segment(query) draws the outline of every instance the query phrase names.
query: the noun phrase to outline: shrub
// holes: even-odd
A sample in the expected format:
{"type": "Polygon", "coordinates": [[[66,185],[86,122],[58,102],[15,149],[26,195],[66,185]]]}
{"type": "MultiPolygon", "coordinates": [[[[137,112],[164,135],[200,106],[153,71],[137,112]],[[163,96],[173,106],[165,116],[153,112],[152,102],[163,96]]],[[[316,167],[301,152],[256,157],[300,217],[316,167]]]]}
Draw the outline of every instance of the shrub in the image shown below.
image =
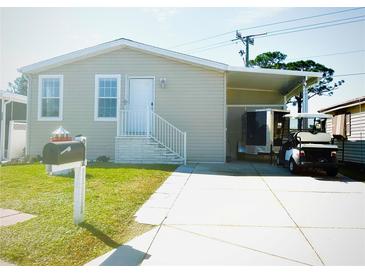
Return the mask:
{"type": "Polygon", "coordinates": [[[96,161],[99,162],[109,162],[110,158],[106,156],[102,155],[104,156],[100,156],[96,158],[96,161]]]}

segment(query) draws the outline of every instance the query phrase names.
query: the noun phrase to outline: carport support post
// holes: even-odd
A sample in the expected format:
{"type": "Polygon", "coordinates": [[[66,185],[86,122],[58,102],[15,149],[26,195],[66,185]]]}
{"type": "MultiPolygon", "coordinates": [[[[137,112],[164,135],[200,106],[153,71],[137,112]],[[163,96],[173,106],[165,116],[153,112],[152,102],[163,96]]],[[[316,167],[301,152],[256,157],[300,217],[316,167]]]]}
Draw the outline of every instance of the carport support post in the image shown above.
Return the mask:
{"type": "MultiPolygon", "coordinates": [[[[307,83],[308,77],[306,76],[303,82],[302,99],[302,107],[301,112],[304,113],[308,113],[308,96],[307,83]]],[[[304,129],[307,129],[308,121],[305,119],[303,119],[302,125],[304,129]]]]}
{"type": "Polygon", "coordinates": [[[78,167],[74,169],[74,218],[74,224],[79,224],[84,221],[85,199],[85,187],[86,171],[86,167],[87,166],[83,165],[80,167],[78,167]]]}

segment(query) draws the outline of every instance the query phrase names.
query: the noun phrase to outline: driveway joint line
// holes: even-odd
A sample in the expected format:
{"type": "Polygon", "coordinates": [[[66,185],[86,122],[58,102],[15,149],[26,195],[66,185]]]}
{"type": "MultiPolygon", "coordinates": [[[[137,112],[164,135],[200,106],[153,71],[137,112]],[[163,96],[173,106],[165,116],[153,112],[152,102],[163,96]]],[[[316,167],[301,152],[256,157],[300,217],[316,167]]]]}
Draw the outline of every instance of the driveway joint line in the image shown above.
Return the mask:
{"type": "Polygon", "coordinates": [[[251,162],[250,164],[256,172],[257,174],[260,178],[265,184],[270,191],[277,200],[282,207],[285,211],[289,217],[297,227],[307,242],[315,253],[322,264],[323,265],[325,265],[324,262],[317,251],[316,251],[314,247],[304,233],[299,225],[298,225],[290,214],[289,212],[281,201],[270,187],[268,183],[266,181],[261,174],[251,162]]]}
{"type": "MultiPolygon", "coordinates": [[[[171,223],[168,225],[177,226],[203,226],[222,227],[226,227],[247,228],[297,228],[299,227],[297,225],[289,226],[269,225],[240,224],[213,224],[195,223],[191,224],[185,223],[171,223]]],[[[322,226],[324,227],[308,226],[299,226],[300,228],[307,229],[336,229],[361,230],[365,230],[365,227],[330,227],[322,226]]]]}
{"type": "Polygon", "coordinates": [[[239,225],[231,224],[201,224],[197,223],[193,224],[175,223],[171,223],[168,225],[177,226],[203,226],[222,227],[234,227],[241,228],[239,227],[246,228],[296,228],[298,227],[294,225],[292,226],[283,226],[265,225],[249,225],[241,224],[243,225],[237,224],[239,225]]]}
{"type": "Polygon", "coordinates": [[[271,256],[280,258],[286,260],[309,266],[311,266],[312,265],[298,260],[293,259],[278,255],[274,254],[264,251],[253,248],[228,241],[213,237],[209,236],[199,233],[183,229],[170,225],[164,224],[164,226],[172,228],[178,230],[188,233],[205,238],[223,243],[230,245],[235,246],[239,248],[246,249],[256,252],[271,256]]]}
{"type": "Polygon", "coordinates": [[[318,191],[302,190],[304,191],[296,190],[281,190],[277,189],[279,190],[273,190],[276,192],[285,192],[302,193],[310,193],[327,194],[365,194],[362,192],[348,192],[332,191],[318,191]]]}
{"type": "Polygon", "coordinates": [[[197,165],[195,165],[193,169],[191,171],[189,175],[178,193],[175,198],[170,208],[168,208],[168,211],[166,215],[158,226],[158,228],[156,232],[143,257],[140,264],[146,259],[146,255],[147,255],[155,240],[158,234],[161,229],[162,226],[167,218],[168,215],[171,209],[174,205],[179,196],[186,184],[189,180],[195,169],[197,165]]]}
{"type": "Polygon", "coordinates": [[[152,245],[156,238],[163,224],[167,217],[166,215],[164,218],[158,226],[158,228],[149,245],[139,265],[141,265],[146,258],[147,255],[149,251],[152,246],[152,245]]]}

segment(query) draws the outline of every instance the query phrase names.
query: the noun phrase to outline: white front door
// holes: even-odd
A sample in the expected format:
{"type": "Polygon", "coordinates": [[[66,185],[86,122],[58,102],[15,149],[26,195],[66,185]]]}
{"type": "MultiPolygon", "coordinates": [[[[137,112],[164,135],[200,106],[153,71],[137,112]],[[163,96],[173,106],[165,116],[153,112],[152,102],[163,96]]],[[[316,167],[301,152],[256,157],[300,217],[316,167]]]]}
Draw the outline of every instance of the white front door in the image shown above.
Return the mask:
{"type": "Polygon", "coordinates": [[[129,78],[129,88],[128,109],[129,113],[128,118],[128,125],[127,127],[130,132],[137,135],[144,135],[148,133],[149,111],[153,109],[154,101],[154,78],[129,78]]]}

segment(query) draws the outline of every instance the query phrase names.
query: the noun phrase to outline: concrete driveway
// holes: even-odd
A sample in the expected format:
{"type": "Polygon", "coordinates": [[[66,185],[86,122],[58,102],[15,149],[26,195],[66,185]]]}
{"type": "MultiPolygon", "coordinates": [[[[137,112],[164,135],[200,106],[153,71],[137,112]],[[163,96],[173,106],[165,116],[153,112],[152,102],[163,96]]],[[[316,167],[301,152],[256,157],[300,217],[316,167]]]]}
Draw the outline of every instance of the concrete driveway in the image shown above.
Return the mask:
{"type": "MultiPolygon", "coordinates": [[[[365,184],[339,176],[335,178],[314,175],[292,176],[286,169],[260,163],[241,162],[226,164],[199,164],[193,167],[183,167],[177,170],[136,214],[136,220],[144,223],[159,224],[155,229],[124,246],[135,251],[139,250],[140,256],[136,261],[140,260],[142,265],[365,265],[365,184]]],[[[109,259],[110,264],[121,264],[121,259],[117,257],[109,259]]],[[[99,259],[98,264],[103,261],[99,259]]]]}

